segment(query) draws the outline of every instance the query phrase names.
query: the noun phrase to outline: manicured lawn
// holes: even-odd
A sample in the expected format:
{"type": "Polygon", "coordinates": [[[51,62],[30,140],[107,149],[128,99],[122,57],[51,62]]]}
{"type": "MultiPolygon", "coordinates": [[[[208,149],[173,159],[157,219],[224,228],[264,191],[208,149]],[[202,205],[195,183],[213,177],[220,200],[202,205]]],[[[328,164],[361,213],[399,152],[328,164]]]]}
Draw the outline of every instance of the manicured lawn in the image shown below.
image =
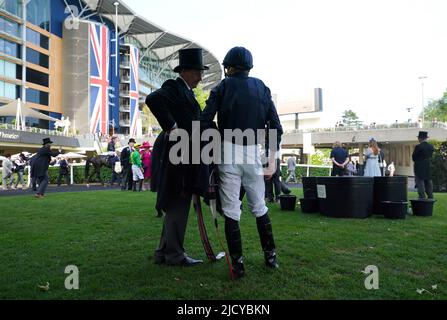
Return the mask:
{"type": "MultiPolygon", "coordinates": [[[[29,197],[0,197],[0,299],[265,299],[447,299],[447,194],[438,194],[434,218],[409,217],[406,221],[389,221],[379,217],[363,220],[336,220],[317,215],[305,215],[298,211],[294,213],[282,213],[276,204],[270,206],[281,269],[275,272],[265,269],[254,218],[246,211],[243,216],[242,229],[247,277],[239,282],[229,281],[227,264],[223,261],[190,268],[155,266],[149,258],[158,244],[162,221],[154,217],[154,194],[123,193],[118,190],[85,193],[51,194],[44,200],[35,200],[29,197]],[[80,272],[80,291],[67,291],[64,286],[65,277],[64,270],[67,265],[76,265],[80,272]],[[367,291],[364,285],[365,275],[361,272],[369,265],[378,266],[380,274],[380,290],[367,291]],[[50,283],[50,291],[42,291],[37,286],[50,283]],[[431,293],[418,294],[417,289],[428,289],[431,293]],[[437,291],[431,288],[437,284],[437,291]]],[[[205,259],[194,212],[191,212],[185,245],[191,257],[205,259]]],[[[208,231],[215,251],[221,251],[207,210],[208,231]]]]}

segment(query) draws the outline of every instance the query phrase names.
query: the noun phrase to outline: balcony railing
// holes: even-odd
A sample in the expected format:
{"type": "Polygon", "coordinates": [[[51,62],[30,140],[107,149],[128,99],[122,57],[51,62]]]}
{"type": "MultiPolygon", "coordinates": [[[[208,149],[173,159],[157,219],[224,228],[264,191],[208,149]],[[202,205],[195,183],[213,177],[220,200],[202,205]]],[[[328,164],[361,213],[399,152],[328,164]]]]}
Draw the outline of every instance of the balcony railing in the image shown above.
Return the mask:
{"type": "Polygon", "coordinates": [[[379,130],[404,129],[431,129],[436,128],[447,129],[447,123],[439,122],[425,122],[424,124],[420,123],[398,123],[386,125],[371,125],[349,126],[343,126],[327,128],[315,128],[292,130],[286,130],[284,134],[309,133],[314,133],[337,132],[364,131],[379,130]]]}
{"type": "Polygon", "coordinates": [[[69,137],[73,137],[73,134],[69,133],[68,134],[64,134],[64,132],[60,131],[44,129],[32,127],[25,127],[24,130],[20,129],[21,130],[17,130],[16,126],[12,124],[8,124],[2,123],[0,125],[0,129],[4,129],[13,131],[22,132],[26,132],[40,134],[45,135],[56,136],[69,137]]]}

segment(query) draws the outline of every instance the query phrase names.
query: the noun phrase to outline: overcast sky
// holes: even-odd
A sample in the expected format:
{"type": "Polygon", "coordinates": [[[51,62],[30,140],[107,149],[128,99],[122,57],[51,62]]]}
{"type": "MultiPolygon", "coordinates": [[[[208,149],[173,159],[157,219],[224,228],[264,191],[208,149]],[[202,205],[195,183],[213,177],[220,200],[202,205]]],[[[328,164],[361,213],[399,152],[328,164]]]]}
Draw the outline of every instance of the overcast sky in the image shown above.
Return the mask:
{"type": "Polygon", "coordinates": [[[255,67],[251,75],[261,78],[278,97],[279,101],[300,100],[312,88],[319,87],[323,88],[325,112],[338,118],[345,109],[352,109],[366,122],[389,123],[408,120],[409,115],[406,108],[413,107],[415,116],[422,110],[422,94],[420,76],[427,76],[425,83],[425,100],[439,99],[447,88],[447,27],[446,22],[447,0],[286,0],[187,0],[124,0],[128,5],[142,16],[171,32],[195,41],[208,49],[221,61],[229,49],[235,46],[245,46],[253,53],[255,67]]]}

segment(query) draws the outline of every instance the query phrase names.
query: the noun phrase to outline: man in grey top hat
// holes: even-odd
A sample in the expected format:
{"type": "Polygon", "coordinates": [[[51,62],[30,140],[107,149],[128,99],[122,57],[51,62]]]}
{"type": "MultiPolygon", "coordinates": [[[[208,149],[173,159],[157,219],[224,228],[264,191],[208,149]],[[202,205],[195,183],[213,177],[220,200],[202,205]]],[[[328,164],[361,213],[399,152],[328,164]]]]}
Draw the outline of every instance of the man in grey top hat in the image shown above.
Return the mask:
{"type": "Polygon", "coordinates": [[[420,144],[416,146],[412,156],[414,163],[414,169],[416,181],[416,185],[418,190],[419,198],[422,199],[426,199],[426,193],[429,199],[433,199],[433,184],[431,170],[431,159],[434,152],[434,147],[427,142],[428,138],[428,132],[420,131],[418,137],[418,139],[420,144]]]}
{"type": "Polygon", "coordinates": [[[170,150],[176,143],[169,140],[169,136],[176,129],[184,129],[191,137],[192,131],[192,122],[200,120],[201,108],[195,97],[193,90],[202,81],[203,71],[208,69],[203,63],[202,49],[185,49],[179,51],[179,66],[173,70],[180,75],[176,80],[169,80],[164,83],[161,89],[149,95],[145,101],[163,129],[154,146],[153,158],[158,160],[152,167],[157,173],[153,176],[154,181],[153,188],[157,193],[157,209],[166,212],[163,229],[159,246],[155,253],[155,264],[190,266],[202,263],[202,261],[193,259],[186,254],[183,246],[188,218],[197,177],[197,166],[181,162],[177,164],[172,163],[169,158],[170,150]]]}

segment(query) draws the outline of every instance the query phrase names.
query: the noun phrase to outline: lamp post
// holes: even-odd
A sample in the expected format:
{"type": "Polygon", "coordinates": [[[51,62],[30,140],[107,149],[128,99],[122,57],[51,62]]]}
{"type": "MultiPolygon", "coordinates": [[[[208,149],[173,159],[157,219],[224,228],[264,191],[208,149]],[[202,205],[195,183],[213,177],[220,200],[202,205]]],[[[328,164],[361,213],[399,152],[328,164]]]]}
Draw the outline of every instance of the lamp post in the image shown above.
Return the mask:
{"type": "Polygon", "coordinates": [[[424,88],[424,80],[428,78],[427,76],[422,76],[417,79],[421,80],[422,98],[422,127],[423,129],[425,118],[425,105],[424,88]]]}

